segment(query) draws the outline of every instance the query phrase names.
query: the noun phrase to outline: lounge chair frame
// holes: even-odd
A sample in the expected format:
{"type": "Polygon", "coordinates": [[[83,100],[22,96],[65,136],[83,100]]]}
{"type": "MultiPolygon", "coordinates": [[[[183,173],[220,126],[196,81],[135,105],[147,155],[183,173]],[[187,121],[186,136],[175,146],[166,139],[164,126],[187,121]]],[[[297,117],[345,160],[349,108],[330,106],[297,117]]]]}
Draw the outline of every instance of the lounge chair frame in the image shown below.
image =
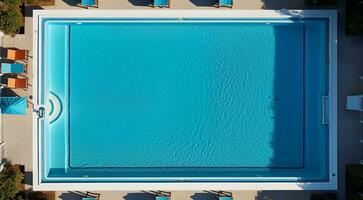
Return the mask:
{"type": "Polygon", "coordinates": [[[96,193],[87,191],[86,194],[86,196],[84,197],[95,198],[97,200],[99,200],[101,195],[100,193],[96,193]]]}
{"type": "Polygon", "coordinates": [[[227,191],[218,191],[218,195],[217,193],[218,197],[232,197],[232,193],[227,191]]]}

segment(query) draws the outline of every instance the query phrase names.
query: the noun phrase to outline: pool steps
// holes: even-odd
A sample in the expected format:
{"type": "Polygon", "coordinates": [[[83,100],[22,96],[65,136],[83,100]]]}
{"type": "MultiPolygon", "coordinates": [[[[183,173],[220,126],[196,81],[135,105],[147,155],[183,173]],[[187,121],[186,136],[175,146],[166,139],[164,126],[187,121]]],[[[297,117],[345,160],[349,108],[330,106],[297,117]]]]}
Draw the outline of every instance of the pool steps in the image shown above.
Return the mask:
{"type": "Polygon", "coordinates": [[[45,112],[46,110],[46,116],[48,117],[49,123],[52,123],[58,119],[60,115],[62,110],[62,106],[60,98],[55,94],[52,92],[50,92],[49,96],[49,100],[45,112]]]}

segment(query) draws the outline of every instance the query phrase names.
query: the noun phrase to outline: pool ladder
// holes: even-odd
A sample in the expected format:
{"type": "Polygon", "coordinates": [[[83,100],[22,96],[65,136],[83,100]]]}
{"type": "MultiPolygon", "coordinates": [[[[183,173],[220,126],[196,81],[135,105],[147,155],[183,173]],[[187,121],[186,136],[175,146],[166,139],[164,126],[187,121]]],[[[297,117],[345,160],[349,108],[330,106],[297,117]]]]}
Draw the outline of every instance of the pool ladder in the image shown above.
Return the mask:
{"type": "Polygon", "coordinates": [[[330,116],[330,97],[328,96],[322,96],[322,124],[327,125],[325,124],[329,124],[330,116]]]}
{"type": "Polygon", "coordinates": [[[35,112],[38,116],[38,118],[45,118],[45,107],[41,106],[37,107],[39,108],[33,107],[33,112],[35,112]]]}

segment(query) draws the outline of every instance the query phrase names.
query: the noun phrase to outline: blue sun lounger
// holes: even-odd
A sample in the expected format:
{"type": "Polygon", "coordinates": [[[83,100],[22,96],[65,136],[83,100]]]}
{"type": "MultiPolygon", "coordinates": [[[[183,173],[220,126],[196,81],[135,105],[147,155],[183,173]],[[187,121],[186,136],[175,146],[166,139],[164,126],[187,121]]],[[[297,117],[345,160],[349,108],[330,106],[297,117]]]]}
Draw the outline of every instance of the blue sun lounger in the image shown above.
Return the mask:
{"type": "Polygon", "coordinates": [[[230,196],[223,196],[219,197],[219,200],[232,200],[234,199],[230,196]]]}
{"type": "Polygon", "coordinates": [[[96,7],[96,8],[98,7],[98,3],[97,0],[80,0],[82,1],[78,4],[77,5],[77,6],[85,8],[92,7],[96,7]]]}
{"type": "Polygon", "coordinates": [[[27,107],[27,101],[26,97],[0,97],[0,104],[1,114],[23,115],[26,115],[27,107]]]}
{"type": "Polygon", "coordinates": [[[233,0],[219,0],[218,7],[228,7],[232,8],[233,4],[233,0]]]}
{"type": "Polygon", "coordinates": [[[154,0],[154,2],[153,6],[156,7],[170,7],[169,0],[154,0]]]}
{"type": "Polygon", "coordinates": [[[155,200],[170,200],[170,196],[157,196],[156,195],[155,200]]]}
{"type": "Polygon", "coordinates": [[[171,200],[171,193],[169,192],[162,191],[158,191],[155,195],[155,200],[171,200]]]}
{"type": "Polygon", "coordinates": [[[1,65],[0,72],[3,73],[23,73],[24,71],[24,64],[16,63],[1,63],[1,65]]]}

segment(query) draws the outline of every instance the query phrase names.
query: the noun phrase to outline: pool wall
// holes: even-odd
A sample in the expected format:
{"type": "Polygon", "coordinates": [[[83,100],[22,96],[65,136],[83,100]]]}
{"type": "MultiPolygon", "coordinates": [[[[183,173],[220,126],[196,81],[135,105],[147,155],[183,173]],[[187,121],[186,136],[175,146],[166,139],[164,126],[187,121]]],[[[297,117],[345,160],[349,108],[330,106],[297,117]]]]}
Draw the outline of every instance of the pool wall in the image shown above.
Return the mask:
{"type": "Polygon", "coordinates": [[[135,11],[127,10],[99,10],[91,11],[79,10],[75,11],[65,10],[34,10],[33,32],[33,95],[34,106],[33,121],[33,186],[35,190],[336,190],[337,188],[337,73],[337,37],[336,32],[337,16],[336,11],[330,10],[319,10],[315,11],[299,10],[220,10],[216,11],[212,10],[167,10],[163,11],[155,10],[139,10],[135,11]],[[328,97],[322,99],[325,103],[324,120],[328,125],[329,129],[329,170],[329,177],[327,182],[290,182],[286,181],[278,182],[179,182],[165,183],[157,182],[109,183],[83,182],[73,183],[55,183],[43,182],[42,171],[46,168],[42,159],[46,156],[41,154],[46,152],[41,152],[41,145],[45,142],[41,137],[45,130],[44,115],[45,102],[43,102],[45,95],[42,88],[47,87],[44,83],[44,77],[45,73],[40,66],[44,61],[42,49],[42,24],[45,19],[72,19],[76,19],[80,20],[93,18],[102,19],[207,19],[217,20],[220,19],[277,19],[281,20],[295,18],[321,18],[329,20],[328,35],[329,90],[328,97]]]}

